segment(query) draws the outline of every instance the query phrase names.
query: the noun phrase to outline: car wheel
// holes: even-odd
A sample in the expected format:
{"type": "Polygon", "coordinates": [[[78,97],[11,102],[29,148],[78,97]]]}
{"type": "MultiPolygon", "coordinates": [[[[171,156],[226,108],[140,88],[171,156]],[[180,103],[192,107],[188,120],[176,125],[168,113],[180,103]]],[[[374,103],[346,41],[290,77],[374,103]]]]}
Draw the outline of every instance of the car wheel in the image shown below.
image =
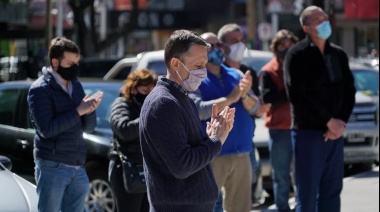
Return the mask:
{"type": "Polygon", "coordinates": [[[90,184],[89,185],[89,193],[86,199],[86,212],[99,212],[97,211],[111,212],[116,211],[116,207],[114,195],[111,186],[107,180],[107,176],[105,174],[98,172],[91,173],[91,170],[89,173],[90,184]]]}

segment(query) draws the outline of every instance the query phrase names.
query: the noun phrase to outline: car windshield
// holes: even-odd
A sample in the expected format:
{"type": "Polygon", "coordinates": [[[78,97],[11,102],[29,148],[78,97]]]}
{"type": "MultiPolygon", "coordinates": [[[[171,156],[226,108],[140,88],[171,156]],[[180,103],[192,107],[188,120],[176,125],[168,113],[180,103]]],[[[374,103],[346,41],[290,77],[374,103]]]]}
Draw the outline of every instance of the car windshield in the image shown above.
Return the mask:
{"type": "Polygon", "coordinates": [[[121,84],[117,84],[110,86],[108,85],[103,87],[98,84],[94,83],[95,84],[83,84],[84,88],[86,94],[90,94],[91,95],[98,91],[103,91],[104,93],[103,98],[101,103],[96,110],[97,120],[97,127],[100,128],[110,128],[110,124],[109,120],[111,111],[111,105],[115,99],[116,98],[118,97],[121,84]]]}
{"type": "Polygon", "coordinates": [[[358,92],[360,92],[364,93],[368,95],[378,95],[379,93],[379,75],[377,72],[369,70],[361,69],[356,69],[358,70],[353,70],[353,74],[355,82],[355,86],[358,92]]]}

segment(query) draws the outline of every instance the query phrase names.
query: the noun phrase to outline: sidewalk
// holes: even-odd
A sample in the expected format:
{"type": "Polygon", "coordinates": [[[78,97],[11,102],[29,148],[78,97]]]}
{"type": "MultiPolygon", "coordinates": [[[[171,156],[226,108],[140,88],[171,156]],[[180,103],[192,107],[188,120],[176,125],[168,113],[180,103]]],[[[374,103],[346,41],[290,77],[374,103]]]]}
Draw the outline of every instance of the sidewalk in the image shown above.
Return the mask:
{"type": "MultiPolygon", "coordinates": [[[[356,212],[360,211],[371,212],[379,212],[379,167],[375,167],[372,171],[362,173],[349,177],[345,178],[343,182],[343,190],[341,194],[341,212],[356,212]]],[[[251,210],[251,212],[271,212],[276,206],[272,205],[267,208],[263,209],[251,210]]],[[[290,198],[289,203],[292,208],[295,206],[295,198],[290,198]]]]}
{"type": "Polygon", "coordinates": [[[376,167],[371,171],[363,173],[350,177],[344,179],[344,185],[341,197],[342,203],[341,212],[355,212],[359,211],[374,212],[379,212],[379,167],[376,167]]]}

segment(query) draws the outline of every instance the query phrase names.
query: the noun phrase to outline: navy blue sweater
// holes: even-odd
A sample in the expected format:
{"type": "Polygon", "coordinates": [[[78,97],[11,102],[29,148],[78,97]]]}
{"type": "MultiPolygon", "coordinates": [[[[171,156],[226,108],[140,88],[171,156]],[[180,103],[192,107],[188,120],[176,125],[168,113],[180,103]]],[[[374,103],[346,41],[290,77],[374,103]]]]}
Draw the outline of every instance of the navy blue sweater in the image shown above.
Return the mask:
{"type": "Polygon", "coordinates": [[[79,81],[72,81],[73,89],[71,97],[55,80],[53,76],[50,72],[43,70],[43,75],[34,82],[30,88],[27,100],[33,123],[36,129],[36,133],[34,139],[34,155],[35,159],[41,159],[53,161],[69,165],[81,165],[85,164],[87,147],[83,137],[83,132],[92,132],[96,125],[96,116],[95,112],[88,115],[79,116],[76,110],[76,108],[81,102],[85,95],[83,88],[79,81]]]}
{"type": "Polygon", "coordinates": [[[161,212],[185,212],[189,211],[196,212],[211,212],[218,197],[218,189],[209,162],[221,151],[221,142],[203,136],[201,125],[196,108],[192,100],[188,97],[187,93],[182,91],[176,87],[166,79],[160,79],[153,91],[147,97],[142,108],[140,118],[140,139],[144,162],[145,173],[151,209],[152,212],[156,211],[161,212]]]}

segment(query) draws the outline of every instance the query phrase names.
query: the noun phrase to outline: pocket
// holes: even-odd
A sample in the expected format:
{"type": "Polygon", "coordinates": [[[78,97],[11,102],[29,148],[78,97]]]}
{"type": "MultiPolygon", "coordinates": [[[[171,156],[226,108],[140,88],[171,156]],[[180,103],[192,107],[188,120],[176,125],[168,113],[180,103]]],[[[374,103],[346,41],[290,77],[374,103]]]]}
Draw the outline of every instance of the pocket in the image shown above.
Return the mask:
{"type": "Polygon", "coordinates": [[[36,162],[37,166],[41,169],[57,169],[59,168],[61,164],[53,161],[43,160],[37,160],[36,162]]]}

